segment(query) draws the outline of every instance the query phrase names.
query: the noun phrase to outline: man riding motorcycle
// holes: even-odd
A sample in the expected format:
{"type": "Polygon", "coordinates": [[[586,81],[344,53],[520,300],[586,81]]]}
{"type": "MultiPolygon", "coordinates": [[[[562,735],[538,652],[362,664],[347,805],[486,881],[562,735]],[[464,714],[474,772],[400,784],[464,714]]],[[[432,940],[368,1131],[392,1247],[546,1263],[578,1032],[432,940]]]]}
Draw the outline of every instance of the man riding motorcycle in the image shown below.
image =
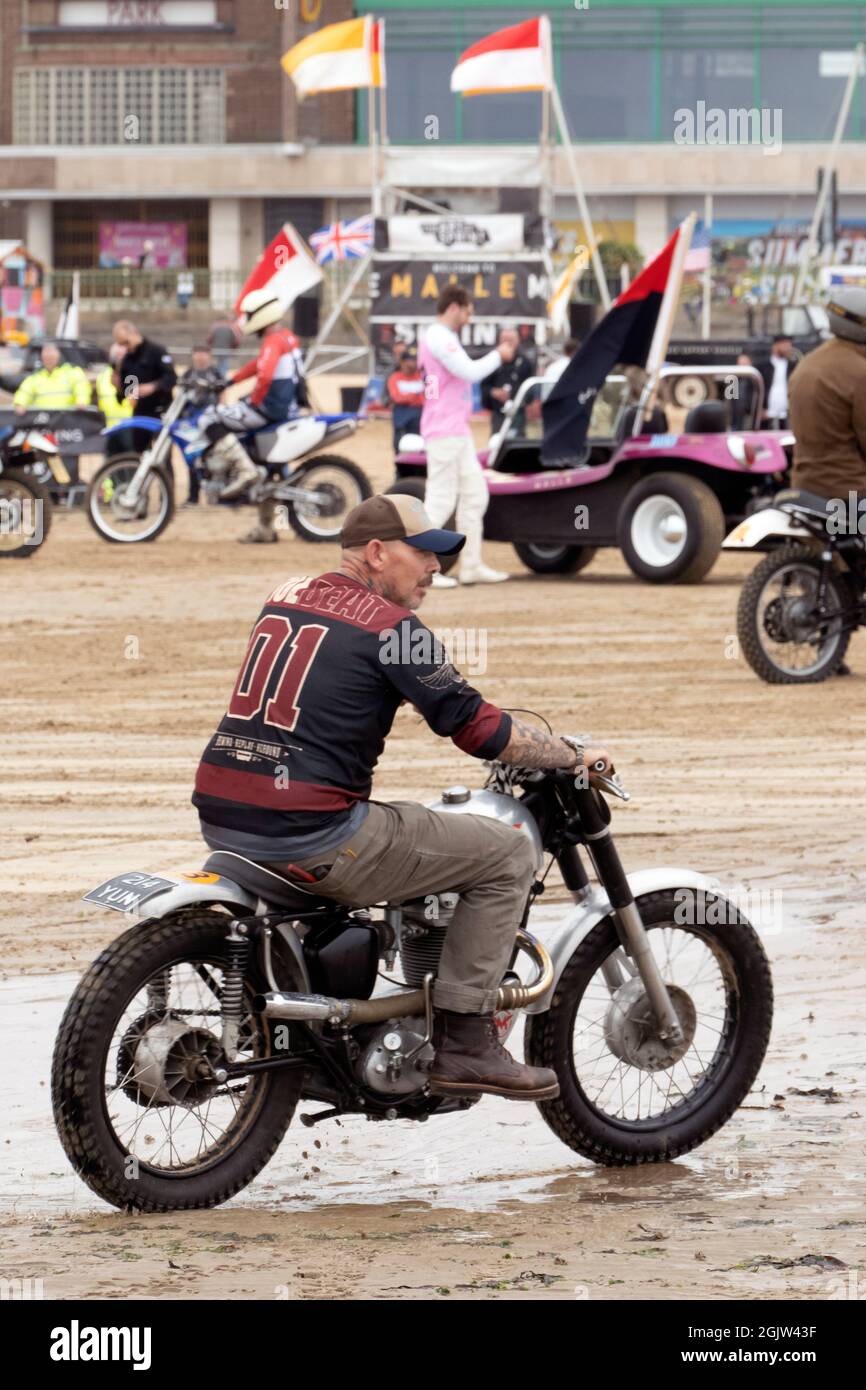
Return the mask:
{"type": "Polygon", "coordinates": [[[834,291],[826,307],[833,337],[803,358],[790,382],[789,419],[795,438],[791,486],[828,498],[842,498],[847,504],[849,491],[866,496],[866,289],[848,286],[834,291]]]}
{"type": "Polygon", "coordinates": [[[465,753],[522,767],[568,769],[595,764],[611,769],[606,750],[544,732],[485,701],[453,667],[437,638],[414,616],[440,567],[439,556],[462,550],[466,537],[434,526],[418,499],[401,495],[371,497],[350,512],[343,527],[341,566],[333,572],[286,581],[271,594],[254,628],[226,714],[203,754],[193,797],[208,846],[249,857],[338,902],[357,907],[454,892],[461,896],[448,930],[433,991],[435,1060],[430,1075],[430,1088],[440,1094],[492,1094],[535,1101],[559,1094],[554,1071],[518,1064],[498,1041],[494,1017],[497,992],[509,963],[534,872],[534,855],[521,830],[481,816],[439,814],[412,802],[370,802],[372,774],[399,705],[409,702],[439,736],[449,736],[465,753]]]}
{"type": "Polygon", "coordinates": [[[249,395],[233,403],[209,406],[202,415],[198,424],[214,445],[207,457],[207,467],[214,477],[229,475],[220,492],[222,500],[240,497],[259,476],[256,466],[237,436],[271,423],[279,423],[292,417],[307,401],[299,342],[292,332],[280,324],[283,313],[283,303],[270,289],[251,290],[240,303],[243,334],[255,335],[262,341],[257,357],[241,367],[229,379],[235,383],[255,376],[256,384],[249,395]]]}

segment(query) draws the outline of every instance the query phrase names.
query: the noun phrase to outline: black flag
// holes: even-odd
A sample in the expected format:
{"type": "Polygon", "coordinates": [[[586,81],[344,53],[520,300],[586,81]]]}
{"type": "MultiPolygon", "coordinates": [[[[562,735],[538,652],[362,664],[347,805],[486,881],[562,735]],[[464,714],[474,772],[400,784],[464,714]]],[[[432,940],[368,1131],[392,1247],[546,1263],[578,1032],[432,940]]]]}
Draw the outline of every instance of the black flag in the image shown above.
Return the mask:
{"type": "Polygon", "coordinates": [[[680,233],[678,228],[660,253],[646,265],[630,286],[616,300],[609,311],[596,326],[566,367],[543,404],[543,437],[541,455],[544,465],[561,466],[578,458],[582,453],[596,396],[615,364],[645,366],[665,291],[668,284],[675,247],[680,233]]]}

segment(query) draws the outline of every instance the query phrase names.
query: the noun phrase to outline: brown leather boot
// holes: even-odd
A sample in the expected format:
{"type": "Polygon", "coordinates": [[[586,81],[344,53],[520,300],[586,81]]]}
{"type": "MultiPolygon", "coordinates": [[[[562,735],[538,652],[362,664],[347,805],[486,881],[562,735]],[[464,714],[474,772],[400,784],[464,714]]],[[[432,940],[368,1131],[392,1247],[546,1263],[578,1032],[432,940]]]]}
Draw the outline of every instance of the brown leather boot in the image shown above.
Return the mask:
{"type": "Polygon", "coordinates": [[[438,1010],[434,1014],[433,1044],[436,1050],[429,1077],[430,1092],[446,1095],[471,1095],[483,1092],[517,1100],[537,1101],[556,1098],[560,1090],[555,1071],[519,1064],[500,1042],[493,1014],[477,1015],[438,1010]]]}

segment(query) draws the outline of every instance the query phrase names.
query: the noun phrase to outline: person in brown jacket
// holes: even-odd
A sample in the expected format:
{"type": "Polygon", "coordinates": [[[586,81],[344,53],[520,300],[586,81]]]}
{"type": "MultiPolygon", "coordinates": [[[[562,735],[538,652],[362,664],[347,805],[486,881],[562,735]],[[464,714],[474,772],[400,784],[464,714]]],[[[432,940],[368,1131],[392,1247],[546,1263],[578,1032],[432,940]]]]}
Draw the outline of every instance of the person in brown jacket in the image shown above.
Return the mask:
{"type": "Polygon", "coordinates": [[[802,359],[790,384],[790,425],[795,437],[791,486],[827,498],[841,498],[847,503],[849,491],[866,497],[866,288],[840,287],[826,306],[833,337],[802,359]]]}

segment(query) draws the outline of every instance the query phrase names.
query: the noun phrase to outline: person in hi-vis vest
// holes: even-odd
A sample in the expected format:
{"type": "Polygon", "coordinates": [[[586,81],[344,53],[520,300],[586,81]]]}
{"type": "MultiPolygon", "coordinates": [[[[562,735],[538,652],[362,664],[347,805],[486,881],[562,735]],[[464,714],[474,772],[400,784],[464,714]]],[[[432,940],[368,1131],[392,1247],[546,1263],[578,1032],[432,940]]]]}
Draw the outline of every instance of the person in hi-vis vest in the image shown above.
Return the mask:
{"type": "Polygon", "coordinates": [[[91,402],[91,386],[82,368],[63,362],[60,350],[53,344],[45,344],[41,351],[42,368],[26,377],[14,394],[13,405],[17,414],[39,410],[60,410],[88,406],[91,402]]]}

